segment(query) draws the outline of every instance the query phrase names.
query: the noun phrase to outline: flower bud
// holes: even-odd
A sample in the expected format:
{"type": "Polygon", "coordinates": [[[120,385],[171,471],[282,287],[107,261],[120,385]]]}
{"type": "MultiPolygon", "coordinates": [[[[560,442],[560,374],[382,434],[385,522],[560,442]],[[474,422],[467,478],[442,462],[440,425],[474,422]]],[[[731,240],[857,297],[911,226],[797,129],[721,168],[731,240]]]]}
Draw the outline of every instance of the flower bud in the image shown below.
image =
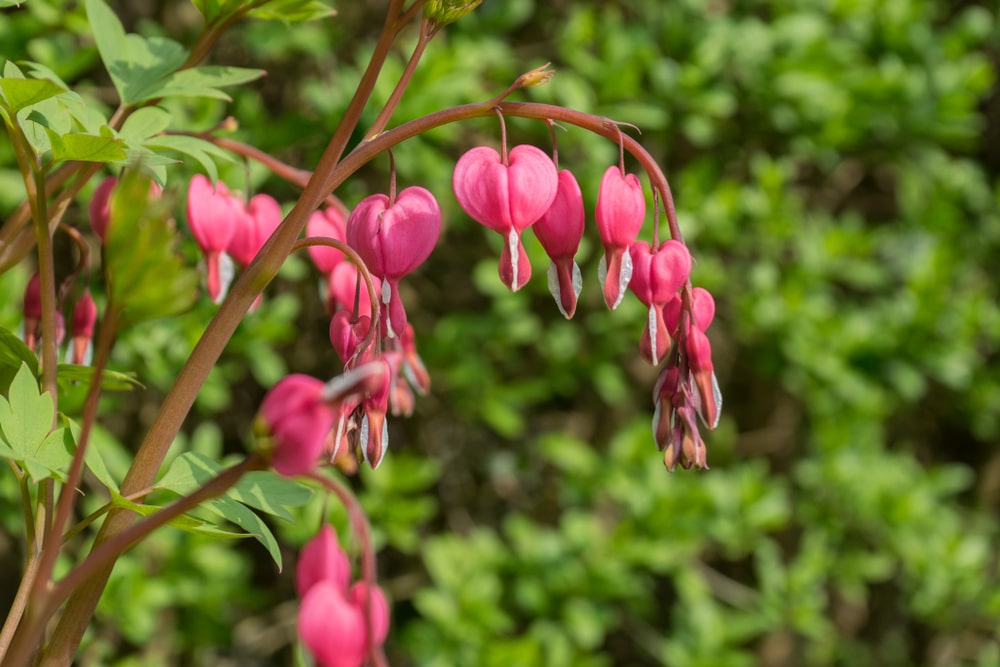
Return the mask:
{"type": "Polygon", "coordinates": [[[84,291],[74,306],[71,328],[72,344],[72,364],[88,364],[90,359],[95,326],[97,318],[97,308],[89,290],[84,291]]]}
{"type": "Polygon", "coordinates": [[[442,27],[456,21],[472,11],[480,5],[483,0],[428,0],[424,6],[424,15],[438,26],[442,27]]]}
{"type": "Polygon", "coordinates": [[[331,526],[325,524],[317,535],[303,547],[296,568],[296,589],[301,598],[316,584],[322,581],[329,581],[336,585],[339,590],[346,593],[350,582],[351,570],[349,558],[340,546],[336,533],[331,526]]]}
{"type": "Polygon", "coordinates": [[[313,655],[320,667],[361,667],[366,652],[367,640],[365,618],[361,610],[333,581],[325,580],[315,583],[302,598],[298,616],[298,631],[303,643],[313,655]]]}
{"type": "Polygon", "coordinates": [[[302,374],[291,374],[282,379],[267,393],[259,408],[260,429],[271,436],[273,444],[271,462],[275,470],[281,474],[290,476],[307,473],[314,469],[334,424],[335,412],[323,399],[325,384],[319,380],[302,374]]]}
{"type": "Polygon", "coordinates": [[[646,206],[642,187],[637,176],[633,174],[623,174],[618,166],[612,165],[605,171],[599,191],[595,217],[606,255],[600,263],[599,275],[604,287],[605,302],[612,310],[618,307],[630,282],[632,274],[632,260],[627,250],[637,237],[645,217],[646,206]]]}

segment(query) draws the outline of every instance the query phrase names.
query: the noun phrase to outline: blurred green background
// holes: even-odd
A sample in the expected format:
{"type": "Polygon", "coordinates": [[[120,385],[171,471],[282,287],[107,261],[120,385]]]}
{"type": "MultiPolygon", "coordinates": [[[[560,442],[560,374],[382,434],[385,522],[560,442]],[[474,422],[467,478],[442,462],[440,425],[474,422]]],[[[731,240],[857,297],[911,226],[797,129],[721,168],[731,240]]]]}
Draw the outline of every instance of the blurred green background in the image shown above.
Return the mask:
{"type": "MultiPolygon", "coordinates": [[[[670,179],[683,232],[695,258],[694,283],[711,289],[719,309],[710,332],[724,403],[720,428],[708,436],[710,472],[665,472],[650,431],[654,371],[636,349],[646,314],[634,299],[607,313],[596,278],[600,247],[592,220],[578,259],[586,278],[576,319],[564,321],[544,286],[547,260],[534,238],[528,243],[536,277],[521,293],[509,294],[495,276],[500,239],[466,218],[450,191],[451,169],[464,149],[500,140],[494,118],[442,128],[400,146],[395,155],[400,187],[419,183],[437,193],[447,229],[427,264],[404,282],[403,297],[434,385],[410,419],[390,419],[390,453],[382,467],[355,480],[380,543],[380,574],[394,606],[387,651],[394,666],[595,666],[1000,665],[998,547],[1000,464],[1000,39],[997,3],[905,0],[633,0],[487,0],[473,14],[447,29],[429,48],[393,124],[448,106],[491,98],[522,72],[551,60],[558,73],[549,85],[514,97],[564,105],[633,124],[670,179]]],[[[120,562],[81,655],[81,665],[289,665],[303,660],[294,647],[293,553],[314,532],[325,507],[317,498],[294,525],[275,525],[289,550],[280,576],[257,543],[212,541],[176,531],[162,532],[120,562]]],[[[243,22],[219,42],[210,62],[264,68],[269,75],[223,102],[174,104],[178,129],[209,129],[230,113],[241,123],[236,136],[304,169],[314,165],[367,62],[386,2],[338,2],[336,18],[307,24],[243,22]]],[[[265,388],[289,370],[330,377],[338,371],[311,265],[293,257],[257,312],[244,322],[201,396],[177,446],[217,456],[245,450],[252,414],[265,388]]],[[[113,366],[138,371],[148,390],[111,399],[101,445],[119,473],[214,308],[205,302],[193,313],[126,332],[113,366]]],[[[21,9],[0,10],[1,55],[45,62],[100,105],[114,103],[79,7],[64,0],[28,0],[21,9]]],[[[188,1],[113,2],[129,30],[193,41],[201,19],[188,1]]],[[[617,158],[617,146],[573,128],[559,132],[560,165],[576,173],[591,211],[602,172],[617,158]]],[[[21,556],[17,486],[0,474],[0,590],[12,594],[21,556]]],[[[256,165],[223,165],[230,187],[272,193],[289,206],[297,192],[256,165]]],[[[388,187],[388,160],[381,157],[337,192],[348,205],[388,187]]],[[[22,197],[9,144],[0,140],[0,211],[6,216],[22,197]]],[[[361,127],[373,120],[408,57],[411,34],[391,57],[361,127]]],[[[26,271],[3,276],[2,325],[16,330],[26,271]]],[[[508,119],[510,142],[552,145],[543,123],[508,119]]],[[[179,200],[194,164],[170,172],[179,200]]],[[[84,196],[72,218],[87,228],[84,196]]]]}

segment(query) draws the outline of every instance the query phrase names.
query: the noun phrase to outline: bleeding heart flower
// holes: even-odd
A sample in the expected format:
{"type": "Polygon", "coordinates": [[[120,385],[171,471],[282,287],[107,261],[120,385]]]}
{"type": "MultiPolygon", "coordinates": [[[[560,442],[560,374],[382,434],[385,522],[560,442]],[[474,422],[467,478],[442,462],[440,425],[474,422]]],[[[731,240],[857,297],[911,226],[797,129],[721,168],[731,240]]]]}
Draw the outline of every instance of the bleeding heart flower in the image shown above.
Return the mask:
{"type": "Polygon", "coordinates": [[[366,652],[367,638],[365,619],[361,609],[332,581],[326,580],[314,584],[302,598],[298,616],[298,631],[301,639],[321,667],[361,667],[366,652]]]}
{"type": "Polygon", "coordinates": [[[370,604],[370,613],[369,620],[371,632],[371,641],[366,643],[366,653],[371,643],[377,646],[381,645],[387,637],[389,625],[389,606],[382,590],[377,585],[370,588],[366,582],[362,580],[354,583],[348,593],[348,597],[364,615],[368,613],[370,604]]]}
{"type": "Polygon", "coordinates": [[[293,374],[285,377],[272,387],[260,404],[259,417],[262,425],[261,430],[270,435],[274,443],[271,462],[277,473],[290,476],[307,473],[315,467],[324,448],[324,444],[334,425],[335,411],[323,400],[325,384],[316,378],[300,374],[293,374]]]}
{"type": "Polygon", "coordinates": [[[296,589],[301,598],[316,584],[323,581],[331,581],[343,593],[347,593],[351,575],[351,568],[348,556],[340,546],[336,533],[331,526],[324,524],[317,535],[303,547],[296,568],[296,589]]]}
{"type": "Polygon", "coordinates": [[[243,205],[231,195],[224,183],[220,182],[213,188],[208,178],[197,173],[190,182],[188,193],[187,211],[188,223],[194,237],[206,258],[207,275],[207,288],[211,299],[218,303],[224,296],[232,277],[232,265],[226,252],[236,230],[239,218],[244,214],[243,205]]]}
{"type": "MultiPolygon", "coordinates": [[[[306,237],[325,237],[346,242],[346,220],[337,209],[331,207],[321,211],[316,211],[311,214],[306,227],[306,237]]],[[[314,245],[308,247],[308,253],[319,271],[324,274],[329,275],[339,263],[343,261],[345,257],[341,251],[329,246],[314,245]]]]}
{"type": "Polygon", "coordinates": [[[381,193],[363,199],[349,216],[346,231],[347,241],[360,255],[371,273],[383,280],[381,294],[383,317],[389,337],[401,334],[406,326],[406,314],[398,292],[399,280],[419,266],[430,254],[439,237],[441,224],[441,214],[437,202],[429,191],[420,187],[409,187],[400,192],[394,202],[381,193]]]}
{"type": "Polygon", "coordinates": [[[71,325],[72,349],[72,364],[89,364],[92,353],[92,342],[97,316],[97,308],[88,288],[83,293],[74,306],[71,325]]]}
{"type": "Polygon", "coordinates": [[[370,358],[370,349],[359,359],[354,359],[360,343],[368,334],[371,324],[370,318],[366,316],[355,316],[350,310],[339,310],[332,316],[329,333],[332,345],[345,366],[362,364],[370,358]]]}
{"type": "Polygon", "coordinates": [[[478,222],[501,234],[505,241],[500,260],[499,271],[501,280],[513,291],[520,289],[530,277],[531,267],[520,239],[521,232],[539,219],[551,206],[558,188],[558,177],[556,167],[550,158],[538,148],[528,145],[519,145],[510,150],[506,161],[491,147],[476,147],[465,153],[456,164],[453,176],[453,187],[458,202],[468,215],[478,222]]]}
{"type": "MultiPolygon", "coordinates": [[[[334,312],[339,309],[345,309],[353,313],[356,309],[358,316],[370,316],[372,312],[369,292],[366,284],[363,280],[359,281],[359,272],[356,266],[350,261],[344,261],[336,265],[328,276],[327,291],[327,311],[334,312]]],[[[372,276],[376,294],[381,294],[381,282],[377,277],[372,276]]]]}
{"type": "Polygon", "coordinates": [[[705,333],[696,326],[688,329],[686,341],[686,351],[689,365],[697,390],[696,410],[710,429],[716,428],[720,415],[722,399],[711,356],[711,345],[705,333]]]}
{"type": "Polygon", "coordinates": [[[605,251],[599,269],[600,279],[604,286],[605,301],[612,310],[618,307],[630,282],[633,268],[628,249],[637,237],[645,217],[646,205],[639,178],[633,174],[624,174],[618,166],[612,164],[603,176],[599,192],[595,217],[605,251]]]}
{"type": "Polygon", "coordinates": [[[558,171],[558,183],[557,192],[552,204],[546,212],[533,226],[534,233],[552,261],[548,271],[548,286],[562,314],[568,319],[573,317],[582,285],[582,278],[579,267],[574,259],[584,232],[585,214],[582,195],[577,181],[569,170],[558,171]]]}
{"type": "Polygon", "coordinates": [[[665,320],[665,306],[676,297],[679,289],[687,282],[691,268],[690,254],[683,244],[673,239],[662,243],[655,253],[647,242],[634,242],[629,249],[633,270],[629,288],[648,309],[648,317],[639,348],[643,357],[655,366],[666,356],[670,345],[670,330],[665,320]]]}
{"type": "Polygon", "coordinates": [[[370,363],[380,369],[370,384],[370,390],[366,395],[362,404],[364,415],[359,430],[359,446],[365,460],[373,469],[377,468],[388,448],[388,431],[386,427],[385,420],[389,407],[389,401],[394,379],[390,363],[383,357],[379,357],[370,363]]]}
{"type": "Polygon", "coordinates": [[[236,216],[236,224],[232,238],[227,247],[228,254],[239,264],[244,268],[249,265],[271,235],[279,225],[282,219],[280,206],[274,198],[266,194],[258,194],[251,198],[242,215],[236,216]]]}

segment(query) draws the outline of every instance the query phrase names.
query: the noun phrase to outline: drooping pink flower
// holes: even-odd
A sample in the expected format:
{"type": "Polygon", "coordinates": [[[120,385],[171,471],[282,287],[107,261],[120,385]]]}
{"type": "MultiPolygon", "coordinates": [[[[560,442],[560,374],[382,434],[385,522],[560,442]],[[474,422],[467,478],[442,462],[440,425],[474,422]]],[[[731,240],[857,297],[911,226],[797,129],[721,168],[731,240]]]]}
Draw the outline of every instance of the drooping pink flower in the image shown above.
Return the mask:
{"type": "Polygon", "coordinates": [[[648,316],[640,345],[642,356],[653,365],[658,365],[668,352],[671,340],[670,330],[665,320],[665,308],[670,301],[675,298],[679,289],[687,282],[691,268],[690,254],[683,244],[674,240],[667,240],[654,252],[649,244],[643,241],[634,243],[628,248],[633,268],[629,288],[648,309],[648,316]]]}
{"type": "MultiPolygon", "coordinates": [[[[311,214],[306,227],[306,237],[326,237],[346,243],[346,220],[337,209],[331,207],[320,211],[315,211],[311,214]]],[[[329,246],[314,245],[308,247],[308,253],[319,271],[323,274],[329,275],[339,263],[343,261],[345,257],[341,251],[329,246]]]]}
{"type": "Polygon", "coordinates": [[[117,183],[117,178],[113,177],[107,177],[99,184],[94,193],[89,205],[89,215],[92,229],[95,233],[102,241],[105,239],[106,231],[110,215],[110,198],[113,190],[117,183]]]}
{"type": "Polygon", "coordinates": [[[500,278],[509,289],[517,292],[530,278],[531,267],[520,238],[522,231],[535,223],[550,207],[556,196],[559,178],[554,163],[543,151],[531,145],[519,145],[510,150],[506,163],[493,148],[483,146],[470,149],[456,163],[453,178],[453,189],[460,205],[470,217],[500,234],[504,239],[499,268],[500,278]]]}
{"type": "Polygon", "coordinates": [[[399,280],[427,259],[439,237],[441,224],[440,208],[432,194],[426,189],[415,186],[402,190],[393,202],[384,194],[371,195],[360,202],[348,219],[346,233],[348,244],[357,251],[371,273],[383,280],[381,291],[382,313],[389,337],[401,334],[406,325],[406,315],[398,290],[399,280]]]}
{"type": "Polygon", "coordinates": [[[431,378],[417,350],[415,332],[412,325],[408,325],[400,339],[401,349],[403,356],[403,373],[409,382],[419,394],[424,395],[430,390],[431,378]]]}
{"type": "MultiPolygon", "coordinates": [[[[282,219],[280,206],[274,198],[266,194],[258,194],[251,198],[243,211],[235,217],[236,223],[233,235],[225,251],[242,267],[248,266],[280,223],[282,219]]],[[[239,206],[239,202],[234,202],[234,206],[239,206]]]]}
{"type": "Polygon", "coordinates": [[[605,251],[605,255],[599,267],[600,277],[604,287],[604,297],[609,308],[614,309],[619,305],[630,282],[633,267],[628,248],[636,239],[644,221],[646,206],[641,184],[636,174],[624,174],[619,166],[613,165],[605,171],[599,190],[595,218],[605,251]]]}
{"type": "MultiPolygon", "coordinates": [[[[353,313],[357,304],[357,315],[372,316],[372,309],[370,295],[366,284],[363,280],[359,280],[360,274],[356,265],[349,261],[344,261],[337,264],[328,275],[327,290],[327,308],[329,312],[334,312],[339,309],[345,309],[353,313]]],[[[373,285],[377,295],[381,294],[381,281],[376,277],[372,275],[373,285]]]]}
{"type": "MultiPolygon", "coordinates": [[[[714,299],[708,290],[696,286],[692,291],[692,313],[695,326],[703,332],[707,330],[714,318],[715,308],[714,299]]],[[[668,302],[664,309],[664,317],[669,330],[672,336],[677,333],[682,305],[682,300],[678,294],[668,302]]]]}
{"type": "Polygon", "coordinates": [[[71,328],[72,346],[72,360],[74,364],[89,364],[92,348],[92,342],[97,316],[97,308],[88,288],[83,293],[74,306],[71,328]]]}
{"type": "Polygon", "coordinates": [[[309,472],[316,466],[327,438],[332,430],[336,413],[324,400],[324,382],[301,373],[287,376],[274,385],[262,401],[259,411],[260,419],[274,442],[271,461],[275,470],[281,474],[291,476],[309,472]]]}
{"type": "Polygon", "coordinates": [[[546,212],[532,227],[536,236],[552,261],[548,271],[548,286],[562,314],[568,319],[573,317],[582,285],[582,278],[579,267],[574,259],[584,232],[585,216],[582,194],[577,181],[569,170],[561,170],[558,174],[558,189],[552,204],[546,212]]]}
{"type": "Polygon", "coordinates": [[[24,339],[27,346],[34,351],[37,343],[37,331],[42,319],[41,290],[40,283],[40,274],[36,271],[29,280],[26,286],[23,301],[24,331],[24,339]]]}
{"type": "Polygon", "coordinates": [[[359,344],[367,335],[371,326],[371,319],[366,316],[355,317],[349,310],[339,310],[332,316],[329,331],[331,342],[343,365],[363,363],[370,358],[370,350],[359,359],[355,359],[359,344]]]}
{"type": "Polygon", "coordinates": [[[711,354],[711,346],[708,338],[704,332],[696,326],[691,326],[687,332],[686,345],[686,351],[689,365],[697,390],[696,410],[710,429],[716,428],[720,415],[722,397],[714,370],[711,354]]]}
{"type": "Polygon", "coordinates": [[[388,430],[385,423],[389,405],[389,401],[394,379],[390,363],[383,357],[379,357],[370,363],[381,368],[373,380],[362,404],[364,413],[359,431],[359,446],[365,460],[373,469],[377,468],[388,448],[388,430]]]}
{"type": "Polygon", "coordinates": [[[298,616],[298,631],[301,639],[321,667],[361,667],[366,653],[367,641],[365,618],[360,608],[333,581],[326,580],[315,583],[302,598],[298,616]]]}
{"type": "Polygon", "coordinates": [[[239,217],[245,213],[241,203],[230,195],[228,188],[220,181],[214,188],[208,178],[197,173],[192,179],[189,186],[187,208],[188,224],[197,243],[205,256],[207,271],[207,287],[210,298],[217,303],[224,295],[232,276],[232,268],[227,251],[237,227],[239,217]]]}
{"type": "Polygon", "coordinates": [[[323,581],[331,581],[342,593],[347,593],[351,577],[351,569],[349,557],[340,546],[336,533],[330,525],[324,524],[317,535],[302,548],[296,568],[296,589],[301,598],[316,584],[323,581]]]}
{"type": "Polygon", "coordinates": [[[366,653],[372,644],[379,646],[384,643],[388,633],[390,619],[389,606],[384,594],[378,585],[371,587],[363,580],[355,582],[351,587],[348,596],[364,615],[368,614],[370,604],[370,642],[366,642],[366,653]]]}

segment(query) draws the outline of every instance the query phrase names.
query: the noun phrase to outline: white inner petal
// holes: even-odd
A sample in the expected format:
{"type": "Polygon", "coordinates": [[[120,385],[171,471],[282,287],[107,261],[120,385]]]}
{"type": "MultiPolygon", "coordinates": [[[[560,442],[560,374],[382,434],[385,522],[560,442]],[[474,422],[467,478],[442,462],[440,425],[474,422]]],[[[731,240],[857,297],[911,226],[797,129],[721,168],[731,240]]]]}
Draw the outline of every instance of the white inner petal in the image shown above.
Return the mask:
{"type": "Polygon", "coordinates": [[[370,463],[368,460],[367,447],[369,439],[369,422],[367,414],[363,416],[363,417],[359,432],[359,446],[366,462],[366,463],[370,463]]]}
{"type": "Polygon", "coordinates": [[[631,279],[633,271],[633,267],[630,253],[626,250],[622,255],[619,279],[619,289],[617,299],[610,309],[614,310],[619,306],[624,297],[631,279]]]}
{"type": "Polygon", "coordinates": [[[719,422],[721,415],[723,401],[723,397],[715,374],[713,370],[712,377],[712,388],[713,394],[716,404],[716,418],[713,423],[708,426],[712,429],[715,429],[719,422]]]}
{"type": "Polygon", "coordinates": [[[553,297],[561,314],[567,318],[569,317],[564,309],[561,298],[561,292],[558,275],[558,271],[555,263],[550,263],[547,273],[547,283],[550,293],[553,297]]]}
{"type": "Polygon", "coordinates": [[[235,265],[228,253],[222,252],[219,257],[219,269],[220,291],[215,303],[220,304],[225,298],[228,292],[229,287],[233,280],[235,275],[235,265]]]}
{"type": "Polygon", "coordinates": [[[648,312],[648,325],[651,347],[651,358],[653,366],[657,366],[659,363],[657,347],[658,347],[658,339],[657,341],[658,332],[656,312],[655,306],[650,305],[648,312]]]}
{"type": "Polygon", "coordinates": [[[515,229],[511,229],[508,235],[508,246],[511,258],[512,266],[512,284],[510,287],[512,291],[517,291],[519,287],[518,282],[519,254],[519,237],[515,229]]]}
{"type": "Polygon", "coordinates": [[[598,275],[599,283],[603,286],[606,281],[607,273],[607,266],[606,255],[602,255],[599,264],[598,271],[598,275]]]}
{"type": "Polygon", "coordinates": [[[572,277],[572,284],[574,293],[578,298],[582,290],[583,281],[581,271],[577,263],[574,260],[573,264],[572,277]]]}
{"type": "Polygon", "coordinates": [[[382,309],[385,320],[387,335],[390,339],[394,337],[394,330],[392,325],[389,304],[391,300],[392,292],[388,280],[383,280],[381,288],[381,298],[382,302],[386,307],[382,309]]]}

